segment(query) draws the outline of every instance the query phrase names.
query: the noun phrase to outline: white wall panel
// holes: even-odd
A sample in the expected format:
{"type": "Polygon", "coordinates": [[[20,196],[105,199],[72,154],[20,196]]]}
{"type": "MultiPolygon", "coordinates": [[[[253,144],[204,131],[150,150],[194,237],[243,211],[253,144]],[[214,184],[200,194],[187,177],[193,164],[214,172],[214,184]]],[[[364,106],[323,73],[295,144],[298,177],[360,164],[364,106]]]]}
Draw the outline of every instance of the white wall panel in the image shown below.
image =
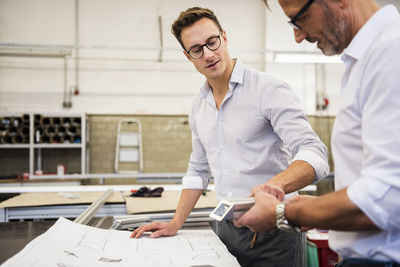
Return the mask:
{"type": "MultiPolygon", "coordinates": [[[[73,110],[91,112],[116,112],[181,114],[189,111],[193,98],[203,83],[204,79],[184,56],[178,43],[170,32],[171,25],[181,11],[192,6],[201,6],[210,8],[215,11],[228,35],[231,54],[262,68],[262,53],[252,50],[264,50],[264,34],[265,8],[260,0],[248,0],[244,6],[241,0],[230,1],[226,0],[220,1],[144,0],[79,0],[79,43],[82,47],[79,51],[79,83],[80,95],[72,97],[73,110]],[[158,62],[160,42],[158,15],[162,17],[162,31],[164,47],[162,62],[158,62]]],[[[0,1],[0,43],[8,43],[73,45],[75,38],[74,26],[75,0],[29,0],[10,1],[0,1]]],[[[0,110],[61,109],[64,88],[63,60],[59,59],[0,57],[0,110]]],[[[75,85],[75,54],[68,58],[67,85],[68,89],[75,85]]]]}
{"type": "MultiPolygon", "coordinates": [[[[274,63],[270,51],[303,51],[320,53],[313,44],[295,44],[292,29],[287,24],[287,19],[275,1],[270,1],[271,11],[267,11],[261,0],[113,0],[79,0],[79,83],[80,95],[72,97],[72,111],[127,113],[183,114],[189,111],[193,98],[203,83],[204,79],[185,58],[178,43],[170,32],[171,25],[181,11],[193,6],[207,7],[215,11],[223,27],[227,32],[231,55],[239,58],[246,63],[288,82],[302,101],[307,114],[315,114],[316,88],[315,64],[282,64],[274,63]],[[159,63],[160,48],[158,16],[162,17],[162,30],[164,49],[159,63]]],[[[0,0],[0,35],[1,51],[7,50],[6,43],[61,45],[73,46],[75,41],[75,0],[0,0]]],[[[17,111],[58,110],[62,109],[64,83],[63,58],[42,58],[4,57],[0,58],[0,111],[17,111]]],[[[335,114],[340,104],[340,81],[343,70],[342,64],[326,64],[324,89],[331,101],[329,113],[335,114]]],[[[75,54],[73,49],[72,55],[67,58],[67,88],[75,86],[75,54]]],[[[394,2],[398,4],[398,0],[380,0],[385,3],[394,2]]]]}
{"type": "Polygon", "coordinates": [[[34,43],[63,44],[72,44],[74,35],[74,1],[56,0],[51,1],[47,0],[0,0],[0,37],[1,42],[34,43]]]}

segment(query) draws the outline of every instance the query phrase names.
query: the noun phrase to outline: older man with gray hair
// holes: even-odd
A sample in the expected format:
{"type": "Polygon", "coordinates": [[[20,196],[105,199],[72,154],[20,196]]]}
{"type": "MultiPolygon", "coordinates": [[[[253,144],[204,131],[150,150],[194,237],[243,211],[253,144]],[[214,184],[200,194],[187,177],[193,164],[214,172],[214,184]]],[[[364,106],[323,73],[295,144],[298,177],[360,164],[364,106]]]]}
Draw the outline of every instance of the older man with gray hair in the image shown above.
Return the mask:
{"type": "Polygon", "coordinates": [[[335,183],[336,191],[323,196],[314,198],[298,197],[282,202],[266,192],[259,192],[255,195],[256,203],[252,209],[235,222],[235,226],[246,226],[255,231],[270,231],[276,228],[307,227],[318,227],[332,230],[329,234],[329,244],[344,260],[337,266],[400,266],[400,134],[399,130],[400,120],[400,14],[393,4],[380,8],[374,0],[279,0],[279,4],[290,19],[289,23],[294,29],[295,41],[300,43],[304,40],[313,43],[326,55],[342,54],[342,59],[345,64],[345,72],[342,79],[342,106],[337,115],[332,136],[332,150],[335,162],[335,183]]]}

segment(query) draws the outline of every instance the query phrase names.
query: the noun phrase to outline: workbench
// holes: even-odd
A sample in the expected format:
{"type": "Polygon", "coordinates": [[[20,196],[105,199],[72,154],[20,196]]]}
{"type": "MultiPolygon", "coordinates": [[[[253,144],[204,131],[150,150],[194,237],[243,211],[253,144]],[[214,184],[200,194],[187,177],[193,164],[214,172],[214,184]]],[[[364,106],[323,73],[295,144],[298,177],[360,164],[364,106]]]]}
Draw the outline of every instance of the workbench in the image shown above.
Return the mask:
{"type": "MultiPolygon", "coordinates": [[[[104,192],[109,189],[113,189],[113,194],[101,208],[97,212],[96,217],[112,216],[152,212],[169,212],[175,210],[180,195],[181,185],[150,185],[151,189],[162,186],[164,190],[162,198],[137,198],[127,197],[132,189],[136,190],[144,185],[123,185],[113,186],[71,186],[53,187],[53,186],[37,188],[30,187],[4,188],[0,188],[0,193],[3,191],[23,193],[0,203],[0,222],[6,222],[14,220],[26,220],[55,219],[61,216],[68,218],[76,218],[94,201],[104,192]],[[35,190],[40,190],[40,192],[35,192],[35,190]]],[[[196,208],[211,208],[215,207],[217,203],[214,192],[209,191],[206,196],[202,196],[196,208]]],[[[213,185],[209,188],[213,189],[213,185]]]]}

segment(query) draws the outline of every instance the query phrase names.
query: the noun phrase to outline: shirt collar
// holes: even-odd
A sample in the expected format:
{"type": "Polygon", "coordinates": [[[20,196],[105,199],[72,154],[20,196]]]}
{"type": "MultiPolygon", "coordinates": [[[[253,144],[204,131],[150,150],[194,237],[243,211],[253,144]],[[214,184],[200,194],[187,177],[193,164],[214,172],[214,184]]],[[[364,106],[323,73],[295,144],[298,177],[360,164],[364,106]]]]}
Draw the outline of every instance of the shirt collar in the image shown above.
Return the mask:
{"type": "Polygon", "coordinates": [[[244,64],[238,59],[235,59],[236,61],[233,71],[231,75],[230,82],[230,88],[234,88],[236,85],[237,84],[241,84],[243,83],[245,68],[244,64]]]}
{"type": "MultiPolygon", "coordinates": [[[[236,62],[233,69],[229,83],[229,91],[233,91],[236,88],[237,84],[243,84],[245,68],[245,66],[239,59],[235,59],[236,62]]],[[[202,94],[203,97],[206,97],[208,92],[210,92],[211,88],[207,81],[205,81],[205,82],[200,90],[202,94]]]]}
{"type": "Polygon", "coordinates": [[[342,60],[345,61],[348,57],[352,58],[356,60],[360,59],[364,53],[365,53],[376,40],[380,34],[384,31],[388,24],[392,23],[394,19],[395,20],[399,18],[399,14],[396,8],[392,4],[379,9],[366,23],[365,23],[352,40],[347,48],[343,52],[342,60]]]}

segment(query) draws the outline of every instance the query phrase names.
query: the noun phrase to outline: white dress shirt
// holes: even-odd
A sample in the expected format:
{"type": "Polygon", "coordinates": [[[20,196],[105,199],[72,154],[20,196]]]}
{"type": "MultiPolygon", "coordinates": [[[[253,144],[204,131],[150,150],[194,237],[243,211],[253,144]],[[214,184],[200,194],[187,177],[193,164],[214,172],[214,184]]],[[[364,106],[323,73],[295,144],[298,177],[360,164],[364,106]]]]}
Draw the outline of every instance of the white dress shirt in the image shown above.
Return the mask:
{"type": "Polygon", "coordinates": [[[187,172],[182,181],[183,189],[206,189],[212,172],[214,177],[217,199],[249,197],[254,186],[265,183],[274,176],[287,168],[292,161],[301,160],[309,163],[314,169],[316,173],[316,181],[325,177],[329,171],[325,146],[311,128],[301,107],[300,101],[290,89],[287,84],[266,74],[247,67],[237,59],[229,84],[229,89],[218,111],[210,85],[206,82],[195,99],[189,119],[189,123],[192,131],[192,152],[187,172]]]}
{"type": "Polygon", "coordinates": [[[344,258],[353,257],[358,257],[400,261],[400,15],[394,6],[388,6],[381,9],[371,17],[356,35],[342,56],[346,70],[342,80],[342,107],[337,115],[333,131],[332,142],[332,149],[335,162],[335,185],[337,190],[348,186],[348,197],[381,229],[377,231],[369,231],[347,232],[331,231],[329,237],[329,245],[344,258]]]}

